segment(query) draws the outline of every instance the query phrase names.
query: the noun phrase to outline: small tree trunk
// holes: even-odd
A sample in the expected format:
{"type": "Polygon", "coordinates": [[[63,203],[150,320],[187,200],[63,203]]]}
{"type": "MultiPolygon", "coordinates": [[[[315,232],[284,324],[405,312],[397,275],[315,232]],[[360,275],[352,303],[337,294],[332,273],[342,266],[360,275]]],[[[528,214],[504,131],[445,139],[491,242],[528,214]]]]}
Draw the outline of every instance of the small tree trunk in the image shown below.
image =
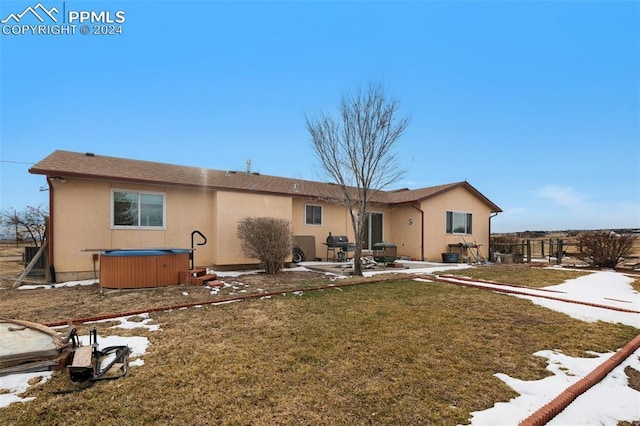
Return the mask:
{"type": "Polygon", "coordinates": [[[357,251],[354,255],[354,275],[359,276],[363,276],[362,267],[362,263],[361,261],[364,242],[364,219],[366,214],[362,205],[360,207],[360,211],[356,218],[357,226],[355,229],[357,230],[356,237],[356,251],[357,251]]]}
{"type": "Polygon", "coordinates": [[[355,247],[353,261],[353,276],[363,276],[362,269],[362,264],[361,260],[363,247],[363,241],[364,231],[363,227],[364,217],[364,212],[361,211],[363,206],[359,206],[358,213],[354,214],[353,211],[353,206],[348,206],[351,215],[352,225],[354,230],[355,238],[355,247]]]}
{"type": "Polygon", "coordinates": [[[354,264],[354,273],[353,271],[354,276],[363,276],[362,269],[361,260],[362,248],[362,244],[360,243],[361,244],[356,243],[356,247],[355,249],[353,262],[354,264]]]}

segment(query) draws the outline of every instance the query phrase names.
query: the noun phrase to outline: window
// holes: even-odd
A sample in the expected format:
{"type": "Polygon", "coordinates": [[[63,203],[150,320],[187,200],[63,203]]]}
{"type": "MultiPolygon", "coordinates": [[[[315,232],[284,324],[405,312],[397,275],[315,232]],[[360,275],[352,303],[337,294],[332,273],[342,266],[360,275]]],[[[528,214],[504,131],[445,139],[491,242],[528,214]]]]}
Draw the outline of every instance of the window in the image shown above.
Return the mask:
{"type": "Polygon", "coordinates": [[[455,212],[447,211],[446,214],[446,233],[451,234],[472,234],[472,214],[470,213],[455,212]]]}
{"type": "Polygon", "coordinates": [[[112,190],[112,227],[135,228],[163,228],[165,223],[165,195],[161,193],[155,193],[118,190],[112,190]]]}
{"type": "Polygon", "coordinates": [[[322,225],[322,206],[316,205],[305,205],[305,225],[322,225]]]}

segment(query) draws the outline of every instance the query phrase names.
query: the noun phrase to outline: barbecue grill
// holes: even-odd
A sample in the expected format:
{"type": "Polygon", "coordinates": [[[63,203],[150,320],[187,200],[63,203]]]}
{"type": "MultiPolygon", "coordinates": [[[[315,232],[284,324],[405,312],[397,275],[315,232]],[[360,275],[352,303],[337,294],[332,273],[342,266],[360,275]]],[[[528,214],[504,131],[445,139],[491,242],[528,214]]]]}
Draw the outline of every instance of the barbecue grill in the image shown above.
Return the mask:
{"type": "Polygon", "coordinates": [[[355,250],[355,246],[353,243],[349,243],[348,237],[343,235],[335,236],[330,233],[326,240],[326,243],[322,243],[327,246],[327,261],[329,261],[329,254],[330,250],[333,254],[332,258],[335,262],[336,258],[336,249],[338,249],[337,258],[340,261],[346,261],[348,257],[348,252],[355,250]]]}

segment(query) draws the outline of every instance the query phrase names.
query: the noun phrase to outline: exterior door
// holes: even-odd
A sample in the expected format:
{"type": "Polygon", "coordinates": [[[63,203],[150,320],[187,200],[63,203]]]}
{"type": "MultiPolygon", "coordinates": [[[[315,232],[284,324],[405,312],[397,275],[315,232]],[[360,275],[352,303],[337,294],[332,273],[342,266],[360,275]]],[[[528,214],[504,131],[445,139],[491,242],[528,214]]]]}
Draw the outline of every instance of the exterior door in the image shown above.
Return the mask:
{"type": "Polygon", "coordinates": [[[365,221],[365,231],[363,249],[372,249],[373,245],[379,242],[383,242],[383,214],[378,212],[370,212],[366,214],[365,221]]]}

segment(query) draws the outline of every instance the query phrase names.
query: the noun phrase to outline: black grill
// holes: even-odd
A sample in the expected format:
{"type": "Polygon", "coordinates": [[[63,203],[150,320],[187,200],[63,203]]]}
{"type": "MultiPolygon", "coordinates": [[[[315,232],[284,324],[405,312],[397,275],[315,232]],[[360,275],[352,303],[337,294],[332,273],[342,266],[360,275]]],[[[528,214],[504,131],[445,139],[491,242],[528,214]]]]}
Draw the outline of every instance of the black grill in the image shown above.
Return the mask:
{"type": "Polygon", "coordinates": [[[339,236],[332,236],[331,233],[330,233],[326,240],[326,243],[327,247],[332,248],[339,248],[343,249],[349,246],[348,237],[343,235],[339,236]]]}
{"type": "Polygon", "coordinates": [[[330,232],[324,244],[327,248],[327,261],[329,261],[329,252],[333,252],[333,260],[336,261],[336,251],[338,251],[337,256],[338,261],[343,262],[347,260],[348,256],[348,252],[355,250],[355,246],[353,243],[349,243],[347,236],[342,235],[338,236],[333,236],[330,232]]]}

